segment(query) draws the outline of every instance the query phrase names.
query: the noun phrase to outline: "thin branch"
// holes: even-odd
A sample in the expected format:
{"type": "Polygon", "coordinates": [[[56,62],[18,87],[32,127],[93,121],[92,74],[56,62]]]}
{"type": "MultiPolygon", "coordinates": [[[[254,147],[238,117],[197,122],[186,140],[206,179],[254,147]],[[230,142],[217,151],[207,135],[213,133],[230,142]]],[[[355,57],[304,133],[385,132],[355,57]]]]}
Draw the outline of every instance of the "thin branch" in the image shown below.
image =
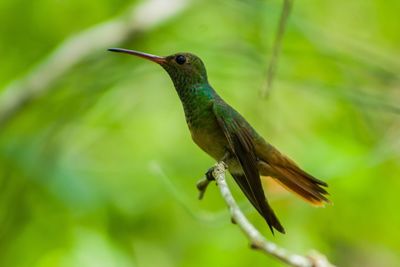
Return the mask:
{"type": "Polygon", "coordinates": [[[210,180],[205,177],[206,178],[203,178],[197,182],[196,186],[199,191],[199,194],[198,199],[201,200],[203,199],[205,193],[208,186],[210,182],[210,180]]]}
{"type": "Polygon", "coordinates": [[[215,165],[212,173],[222,196],[226,203],[231,213],[232,219],[240,228],[245,235],[249,240],[252,248],[260,251],[268,255],[270,255],[291,266],[296,267],[334,267],[326,258],[324,255],[314,252],[307,256],[298,255],[290,253],[286,249],[279,247],[274,243],[266,240],[264,236],[251,224],[242,212],[234,199],[226,182],[225,178],[225,174],[227,167],[225,163],[221,161],[215,165]]]}
{"type": "Polygon", "coordinates": [[[264,85],[261,89],[261,93],[262,97],[266,97],[269,93],[271,89],[275,75],[277,67],[278,60],[282,44],[282,41],[289,16],[292,9],[293,3],[294,0],[284,0],[283,5],[282,11],[279,22],[278,29],[273,45],[272,53],[271,57],[267,71],[267,77],[266,81],[264,85]]]}
{"type": "Polygon", "coordinates": [[[197,182],[196,186],[199,191],[199,200],[203,199],[205,193],[208,186],[211,181],[215,181],[215,179],[213,176],[214,167],[211,167],[206,173],[204,177],[197,182]]]}
{"type": "Polygon", "coordinates": [[[46,94],[56,88],[50,86],[83,59],[89,55],[122,42],[136,33],[151,30],[173,16],[182,11],[189,1],[185,0],[147,0],[143,4],[133,6],[128,13],[95,26],[69,38],[60,45],[29,73],[24,77],[19,80],[13,82],[4,89],[0,95],[0,129],[30,102],[46,94]]]}

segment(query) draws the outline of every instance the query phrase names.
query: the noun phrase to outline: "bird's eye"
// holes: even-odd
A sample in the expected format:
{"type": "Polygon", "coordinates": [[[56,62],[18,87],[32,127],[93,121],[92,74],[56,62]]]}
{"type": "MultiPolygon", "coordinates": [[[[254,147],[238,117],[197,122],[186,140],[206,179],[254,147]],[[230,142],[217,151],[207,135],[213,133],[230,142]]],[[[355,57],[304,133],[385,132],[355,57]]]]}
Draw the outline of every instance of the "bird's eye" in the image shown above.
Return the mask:
{"type": "Polygon", "coordinates": [[[181,65],[185,63],[186,61],[186,57],[182,55],[178,55],[177,57],[176,55],[175,61],[179,64],[181,65]]]}

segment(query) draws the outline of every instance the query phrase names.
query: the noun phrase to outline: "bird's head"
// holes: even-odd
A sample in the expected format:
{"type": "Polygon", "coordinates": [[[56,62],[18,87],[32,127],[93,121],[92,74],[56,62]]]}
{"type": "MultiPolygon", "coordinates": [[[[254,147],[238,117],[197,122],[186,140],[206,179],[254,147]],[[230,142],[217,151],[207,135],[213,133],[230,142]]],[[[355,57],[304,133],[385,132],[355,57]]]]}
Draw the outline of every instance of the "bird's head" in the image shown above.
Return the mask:
{"type": "Polygon", "coordinates": [[[203,63],[200,58],[193,54],[189,53],[178,53],[168,56],[163,57],[149,54],[132,50],[123,49],[119,48],[110,48],[109,51],[116,52],[124,53],[144,58],[159,64],[166,70],[173,82],[178,91],[179,90],[187,86],[204,83],[207,83],[207,75],[205,67],[203,63]]]}

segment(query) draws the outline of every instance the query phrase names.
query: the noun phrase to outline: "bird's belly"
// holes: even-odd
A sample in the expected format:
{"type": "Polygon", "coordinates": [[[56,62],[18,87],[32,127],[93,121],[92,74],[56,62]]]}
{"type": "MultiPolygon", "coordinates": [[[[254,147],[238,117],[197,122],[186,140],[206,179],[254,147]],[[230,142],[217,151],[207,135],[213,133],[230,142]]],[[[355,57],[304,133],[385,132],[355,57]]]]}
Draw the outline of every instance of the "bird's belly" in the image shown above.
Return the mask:
{"type": "Polygon", "coordinates": [[[204,151],[216,160],[221,160],[225,154],[227,150],[227,140],[222,132],[219,128],[213,129],[206,129],[191,127],[190,129],[192,138],[195,143],[204,151]]]}
{"type": "MultiPolygon", "coordinates": [[[[225,136],[218,126],[217,130],[209,131],[202,129],[195,129],[191,128],[191,135],[194,142],[204,151],[212,157],[217,161],[219,161],[225,156],[227,151],[229,151],[228,147],[228,143],[225,136]]],[[[227,159],[225,159],[225,163],[228,165],[228,169],[230,173],[238,174],[242,174],[243,172],[240,164],[235,157],[230,157],[227,159]]]]}

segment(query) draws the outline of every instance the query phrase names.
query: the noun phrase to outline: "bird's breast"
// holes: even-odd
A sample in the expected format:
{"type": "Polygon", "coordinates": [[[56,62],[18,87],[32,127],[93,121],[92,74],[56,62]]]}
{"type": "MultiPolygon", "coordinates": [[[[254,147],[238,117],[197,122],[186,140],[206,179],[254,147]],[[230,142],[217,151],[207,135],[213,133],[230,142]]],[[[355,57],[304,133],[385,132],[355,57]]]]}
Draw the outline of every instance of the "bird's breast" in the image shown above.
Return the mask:
{"type": "Polygon", "coordinates": [[[191,135],[193,141],[204,151],[215,159],[220,160],[224,155],[226,151],[227,146],[227,142],[225,137],[211,109],[207,110],[197,110],[197,112],[191,112],[190,114],[186,114],[186,118],[187,122],[191,135]]]}

